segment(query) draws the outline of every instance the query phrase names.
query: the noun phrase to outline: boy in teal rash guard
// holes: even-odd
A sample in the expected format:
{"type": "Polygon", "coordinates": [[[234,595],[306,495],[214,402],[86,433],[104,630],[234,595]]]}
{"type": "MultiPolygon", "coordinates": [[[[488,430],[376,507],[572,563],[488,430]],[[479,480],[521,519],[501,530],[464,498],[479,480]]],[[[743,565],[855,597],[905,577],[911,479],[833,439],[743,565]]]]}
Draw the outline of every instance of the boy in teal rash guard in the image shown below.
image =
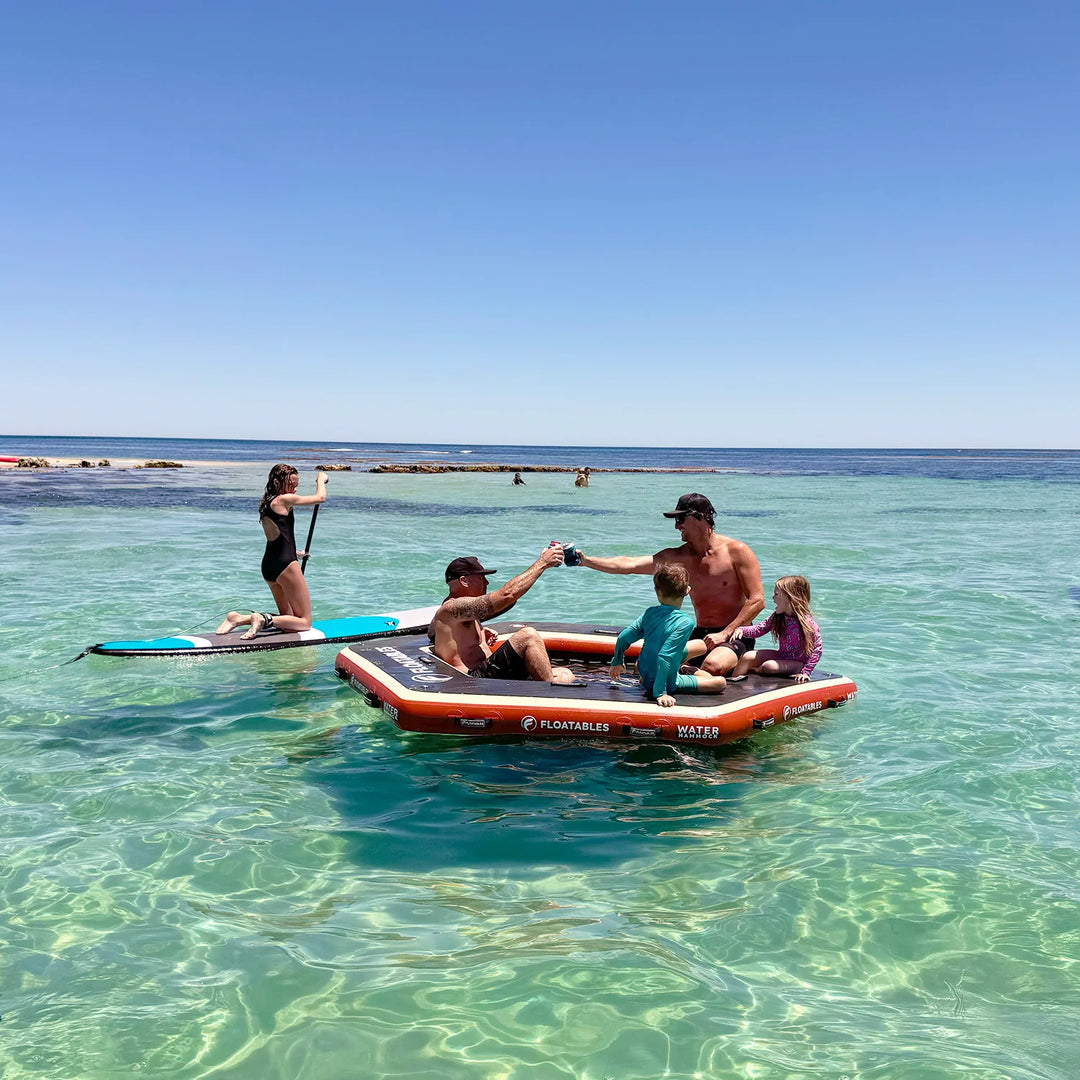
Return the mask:
{"type": "Polygon", "coordinates": [[[683,600],[689,592],[689,574],[683,566],[673,563],[659,565],[653,576],[654,586],[659,603],[649,608],[632,624],[620,633],[609,672],[611,678],[616,679],[621,675],[625,650],[639,638],[645,639],[637,663],[638,672],[646,691],[663,708],[676,704],[675,693],[720,692],[726,687],[725,677],[703,673],[684,675],[678,672],[696,621],[680,610],[683,600]]]}

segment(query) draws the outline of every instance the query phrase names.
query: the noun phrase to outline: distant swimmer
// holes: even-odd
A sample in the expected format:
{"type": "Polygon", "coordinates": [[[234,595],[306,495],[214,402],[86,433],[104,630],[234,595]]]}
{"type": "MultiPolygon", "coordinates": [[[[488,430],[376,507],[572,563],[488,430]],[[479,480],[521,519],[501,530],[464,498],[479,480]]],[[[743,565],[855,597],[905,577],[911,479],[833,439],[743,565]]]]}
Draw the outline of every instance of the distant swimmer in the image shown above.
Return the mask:
{"type": "Polygon", "coordinates": [[[513,478],[512,483],[514,486],[521,485],[525,485],[526,483],[522,477],[520,471],[516,471],[513,478]]]}
{"type": "Polygon", "coordinates": [[[310,595],[299,561],[307,554],[296,550],[293,507],[320,504],[326,499],[327,475],[321,471],[316,472],[316,494],[304,496],[296,494],[299,480],[297,470],[289,464],[277,464],[271,469],[259,509],[260,522],[267,540],[261,566],[262,574],[272,593],[277,609],[274,615],[254,612],[246,616],[231,610],[215,632],[223,635],[244,624],[251,627],[242,637],[251,638],[261,630],[274,629],[290,632],[306,630],[311,627],[312,617],[310,595]]]}

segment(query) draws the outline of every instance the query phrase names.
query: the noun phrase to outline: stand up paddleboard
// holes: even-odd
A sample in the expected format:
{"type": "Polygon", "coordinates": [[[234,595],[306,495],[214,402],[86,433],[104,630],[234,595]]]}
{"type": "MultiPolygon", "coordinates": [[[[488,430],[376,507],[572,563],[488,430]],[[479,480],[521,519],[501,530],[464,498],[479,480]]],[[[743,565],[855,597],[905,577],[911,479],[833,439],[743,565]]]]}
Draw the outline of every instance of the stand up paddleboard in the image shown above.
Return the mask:
{"type": "Polygon", "coordinates": [[[181,635],[154,639],[111,641],[95,645],[89,651],[96,654],[116,657],[171,656],[195,657],[254,652],[323,644],[340,644],[384,637],[425,632],[437,609],[431,607],[384,614],[316,621],[308,631],[286,632],[273,629],[261,632],[249,639],[243,639],[243,627],[227,634],[181,635]]]}

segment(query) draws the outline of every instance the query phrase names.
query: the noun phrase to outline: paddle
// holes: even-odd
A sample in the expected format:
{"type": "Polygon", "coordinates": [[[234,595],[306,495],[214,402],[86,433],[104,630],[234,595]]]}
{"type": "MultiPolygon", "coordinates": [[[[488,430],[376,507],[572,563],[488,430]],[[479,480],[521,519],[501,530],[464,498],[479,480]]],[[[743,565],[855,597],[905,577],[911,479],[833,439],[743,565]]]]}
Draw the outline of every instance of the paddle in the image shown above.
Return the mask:
{"type": "MultiPolygon", "coordinates": [[[[320,504],[316,503],[313,508],[312,516],[304,548],[305,553],[301,562],[301,572],[304,574],[309,557],[311,544],[316,522],[320,504]]],[[[329,475],[327,475],[326,481],[327,485],[329,481],[329,475]]]]}

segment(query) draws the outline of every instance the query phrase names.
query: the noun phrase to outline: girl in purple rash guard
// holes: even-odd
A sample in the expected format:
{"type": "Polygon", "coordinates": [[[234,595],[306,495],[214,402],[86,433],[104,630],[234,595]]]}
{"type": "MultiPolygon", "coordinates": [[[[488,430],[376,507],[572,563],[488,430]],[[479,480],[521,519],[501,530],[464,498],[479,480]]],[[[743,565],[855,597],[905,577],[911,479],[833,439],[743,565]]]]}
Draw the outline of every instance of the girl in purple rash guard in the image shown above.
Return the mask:
{"type": "Polygon", "coordinates": [[[810,610],[810,588],[806,579],[798,574],[780,578],[776,584],[773,596],[775,611],[764,621],[751,626],[737,628],[732,634],[732,638],[759,638],[771,630],[778,643],[778,650],[754,650],[744,654],[729,677],[729,681],[742,678],[751,671],[764,675],[791,676],[797,682],[807,682],[821,655],[822,645],[819,630],[810,610]]]}

